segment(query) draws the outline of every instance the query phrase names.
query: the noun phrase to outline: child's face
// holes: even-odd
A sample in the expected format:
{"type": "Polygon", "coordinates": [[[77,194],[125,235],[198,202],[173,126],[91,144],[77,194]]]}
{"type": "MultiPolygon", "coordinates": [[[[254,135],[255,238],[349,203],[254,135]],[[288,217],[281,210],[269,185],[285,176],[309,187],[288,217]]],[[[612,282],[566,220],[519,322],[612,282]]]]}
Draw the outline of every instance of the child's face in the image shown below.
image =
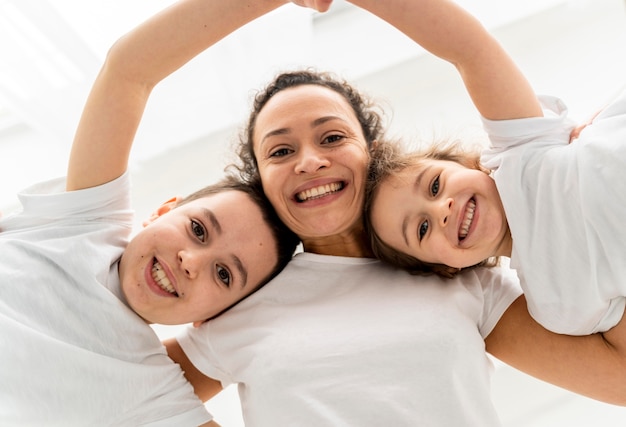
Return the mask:
{"type": "Polygon", "coordinates": [[[443,264],[458,268],[471,266],[491,256],[502,255],[501,249],[509,238],[508,227],[502,204],[493,179],[484,172],[466,167],[456,162],[437,160],[425,160],[418,166],[410,167],[385,179],[381,184],[373,201],[371,217],[373,227],[383,241],[400,252],[411,255],[424,262],[443,264]]]}
{"type": "Polygon", "coordinates": [[[123,292],[131,308],[149,323],[179,324],[203,321],[215,315],[247,295],[266,277],[270,274],[277,262],[276,242],[257,205],[245,193],[238,191],[226,191],[189,202],[173,210],[174,202],[162,206],[155,217],[129,244],[120,261],[119,271],[123,292]]]}

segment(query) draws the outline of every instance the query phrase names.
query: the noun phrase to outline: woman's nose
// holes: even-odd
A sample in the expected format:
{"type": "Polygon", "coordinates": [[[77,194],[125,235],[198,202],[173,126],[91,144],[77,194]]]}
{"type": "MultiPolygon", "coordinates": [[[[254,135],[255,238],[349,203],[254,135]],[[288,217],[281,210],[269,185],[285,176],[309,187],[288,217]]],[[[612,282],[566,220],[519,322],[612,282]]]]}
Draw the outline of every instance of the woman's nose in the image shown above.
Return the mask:
{"type": "Polygon", "coordinates": [[[295,171],[297,174],[304,173],[314,173],[321,169],[329,166],[330,162],[321,148],[316,146],[314,147],[304,147],[299,150],[295,171]]]}

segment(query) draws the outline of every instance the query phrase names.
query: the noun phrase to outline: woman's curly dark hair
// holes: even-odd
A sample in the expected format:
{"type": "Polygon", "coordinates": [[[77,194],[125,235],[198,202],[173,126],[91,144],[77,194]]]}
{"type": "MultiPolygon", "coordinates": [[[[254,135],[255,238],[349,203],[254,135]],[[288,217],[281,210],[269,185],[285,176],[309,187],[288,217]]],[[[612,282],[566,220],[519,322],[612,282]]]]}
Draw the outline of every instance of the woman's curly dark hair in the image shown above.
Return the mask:
{"type": "Polygon", "coordinates": [[[311,69],[287,72],[279,74],[262,90],[256,94],[253,101],[252,110],[245,128],[240,134],[239,140],[236,150],[238,157],[238,162],[229,166],[229,169],[236,169],[242,178],[247,181],[254,182],[260,180],[257,161],[254,151],[253,136],[258,115],[271,98],[278,93],[287,89],[307,85],[316,85],[330,89],[342,96],[351,106],[361,126],[362,131],[369,148],[371,148],[373,142],[383,138],[382,109],[370,99],[344,80],[332,73],[316,71],[311,69]]]}

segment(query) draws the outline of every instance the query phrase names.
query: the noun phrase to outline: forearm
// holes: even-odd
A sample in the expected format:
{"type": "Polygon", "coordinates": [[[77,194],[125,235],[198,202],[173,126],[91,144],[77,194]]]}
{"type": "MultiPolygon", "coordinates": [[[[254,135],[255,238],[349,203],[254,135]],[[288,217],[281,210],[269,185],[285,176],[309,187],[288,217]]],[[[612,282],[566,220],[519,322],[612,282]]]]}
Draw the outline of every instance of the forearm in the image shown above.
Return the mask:
{"type": "Polygon", "coordinates": [[[186,378],[192,385],[196,394],[204,402],[210,399],[223,390],[220,382],[208,377],[200,372],[192,363],[181,348],[176,339],[172,338],[164,341],[163,343],[167,350],[168,356],[175,362],[180,365],[186,378]]]}
{"type": "Polygon", "coordinates": [[[614,327],[608,331],[601,334],[605,342],[610,346],[611,350],[621,357],[626,359],[626,312],[622,317],[621,321],[614,327]]]}
{"type": "Polygon", "coordinates": [[[107,61],[112,68],[116,69],[128,79],[153,86],[203,51],[242,26],[286,3],[286,0],[181,0],[151,18],[118,40],[111,48],[107,61]]]}
{"type": "Polygon", "coordinates": [[[457,68],[469,94],[480,113],[486,118],[497,120],[536,116],[540,116],[542,112],[532,88],[517,66],[498,42],[483,26],[477,19],[453,2],[445,0],[348,0],[353,4],[371,12],[395,27],[431,53],[451,63],[457,68]]]}
{"type": "Polygon", "coordinates": [[[582,395],[613,404],[626,406],[626,355],[621,347],[614,345],[601,334],[582,336],[568,336],[549,332],[532,319],[528,312],[525,297],[520,297],[507,310],[490,335],[486,338],[487,351],[504,362],[532,376],[582,395]]]}
{"type": "Polygon", "coordinates": [[[221,39],[245,24],[285,3],[285,0],[181,0],[147,20],[122,37],[112,46],[92,88],[84,108],[74,140],[68,168],[67,189],[73,190],[95,186],[116,178],[126,170],[131,147],[151,91],[156,84],[221,39]]]}

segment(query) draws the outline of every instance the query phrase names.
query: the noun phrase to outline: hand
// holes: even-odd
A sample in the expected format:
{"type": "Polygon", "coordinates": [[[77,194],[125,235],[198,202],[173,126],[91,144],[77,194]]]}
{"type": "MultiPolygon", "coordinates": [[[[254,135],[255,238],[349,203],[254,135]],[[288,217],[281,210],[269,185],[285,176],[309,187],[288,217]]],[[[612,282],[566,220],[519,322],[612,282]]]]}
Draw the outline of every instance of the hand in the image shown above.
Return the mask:
{"type": "Polygon", "coordinates": [[[310,8],[319,12],[324,12],[328,11],[332,3],[332,0],[290,0],[295,4],[302,7],[310,8]]]}
{"type": "Polygon", "coordinates": [[[585,128],[592,123],[595,118],[600,112],[601,110],[596,113],[586,122],[578,126],[577,126],[571,131],[570,136],[569,142],[571,143],[573,141],[578,138],[583,129],[585,128]]]}

